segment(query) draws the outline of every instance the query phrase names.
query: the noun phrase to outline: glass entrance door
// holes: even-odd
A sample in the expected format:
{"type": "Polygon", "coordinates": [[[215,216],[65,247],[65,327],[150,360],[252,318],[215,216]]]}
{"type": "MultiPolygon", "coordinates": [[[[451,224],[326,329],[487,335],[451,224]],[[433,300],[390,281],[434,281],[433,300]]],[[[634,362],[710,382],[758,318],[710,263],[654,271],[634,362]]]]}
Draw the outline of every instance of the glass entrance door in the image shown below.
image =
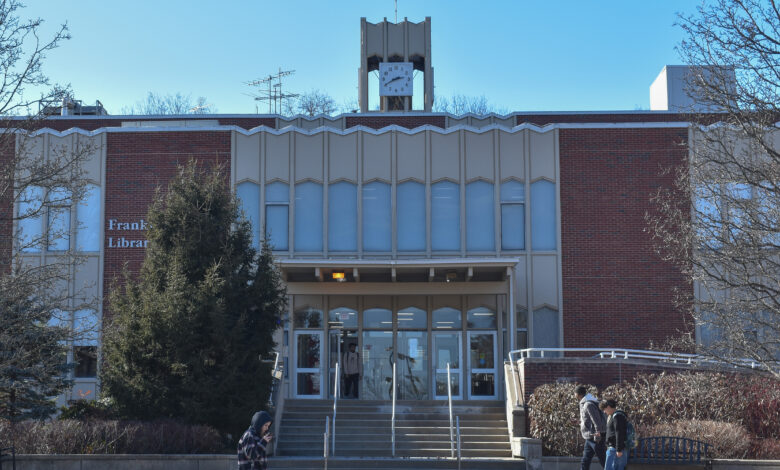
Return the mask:
{"type": "Polygon", "coordinates": [[[296,366],[295,383],[296,397],[301,398],[321,398],[322,396],[322,376],[321,359],[323,356],[323,332],[319,331],[295,331],[295,361],[296,366]]]}
{"type": "Polygon", "coordinates": [[[433,332],[433,365],[435,381],[434,399],[448,399],[447,382],[447,364],[450,364],[451,391],[453,399],[462,399],[462,383],[461,379],[462,375],[461,366],[462,336],[462,332],[433,332]]]}
{"type": "Polygon", "coordinates": [[[398,331],[397,343],[398,347],[396,378],[398,386],[397,398],[401,400],[420,400],[428,397],[428,366],[427,362],[428,338],[427,332],[409,331],[398,331]]]}
{"type": "Polygon", "coordinates": [[[468,331],[469,355],[470,385],[470,398],[496,398],[496,393],[497,370],[496,365],[496,331],[468,331]]]}
{"type": "MultiPolygon", "coordinates": [[[[330,367],[329,380],[327,387],[329,399],[333,397],[334,387],[335,371],[336,363],[339,362],[340,372],[339,370],[340,380],[340,394],[339,398],[344,398],[346,395],[346,384],[344,378],[344,355],[349,349],[349,344],[354,344],[359,354],[357,332],[352,330],[329,330],[329,363],[330,367]]],[[[360,396],[358,392],[354,390],[350,390],[350,395],[354,397],[360,396]]]]}
{"type": "Polygon", "coordinates": [[[363,330],[363,343],[361,353],[361,358],[363,362],[363,370],[361,394],[361,399],[374,400],[391,400],[392,380],[393,344],[393,331],[367,331],[363,330]]]}

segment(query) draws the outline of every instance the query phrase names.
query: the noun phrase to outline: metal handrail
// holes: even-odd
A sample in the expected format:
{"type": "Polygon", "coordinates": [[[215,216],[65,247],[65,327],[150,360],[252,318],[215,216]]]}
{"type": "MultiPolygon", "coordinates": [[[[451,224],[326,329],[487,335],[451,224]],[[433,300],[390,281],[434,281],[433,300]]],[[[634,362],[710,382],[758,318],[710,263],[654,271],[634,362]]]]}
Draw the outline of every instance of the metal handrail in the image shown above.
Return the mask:
{"type": "Polygon", "coordinates": [[[461,435],[459,421],[459,417],[456,417],[457,435],[457,454],[458,470],[462,469],[461,468],[461,435]]]}
{"type": "Polygon", "coordinates": [[[327,470],[328,466],[328,458],[329,454],[328,450],[329,426],[329,421],[326,416],[325,425],[325,430],[323,438],[324,438],[323,449],[324,455],[323,453],[324,463],[324,469],[327,470]]]}
{"type": "Polygon", "coordinates": [[[453,421],[452,402],[451,379],[450,367],[450,363],[448,361],[447,366],[447,383],[448,393],[449,415],[450,430],[451,450],[451,458],[454,457],[454,438],[453,421]]]}
{"type": "Polygon", "coordinates": [[[331,438],[332,453],[335,457],[335,421],[337,413],[337,401],[340,390],[339,389],[339,372],[340,364],[337,360],[335,369],[334,386],[334,401],[333,405],[332,428],[332,440],[331,438]]]}
{"type": "Polygon", "coordinates": [[[393,361],[392,391],[392,404],[391,427],[391,436],[392,452],[392,456],[395,457],[396,453],[395,425],[396,407],[396,363],[393,361]]]}

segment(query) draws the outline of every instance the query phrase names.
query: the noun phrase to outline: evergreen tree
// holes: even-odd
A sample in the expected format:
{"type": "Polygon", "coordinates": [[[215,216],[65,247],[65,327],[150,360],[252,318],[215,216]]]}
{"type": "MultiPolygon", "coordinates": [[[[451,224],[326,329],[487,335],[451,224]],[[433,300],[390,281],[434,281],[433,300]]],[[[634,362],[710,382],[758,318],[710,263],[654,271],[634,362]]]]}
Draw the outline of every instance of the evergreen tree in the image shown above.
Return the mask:
{"type": "Polygon", "coordinates": [[[101,373],[103,392],[112,397],[122,415],[143,419],[171,417],[194,423],[208,424],[237,436],[241,432],[254,412],[264,406],[268,399],[271,380],[269,367],[259,361],[260,356],[269,354],[274,346],[272,337],[286,303],[286,292],[272,258],[270,247],[264,243],[259,253],[253,248],[250,225],[240,214],[239,207],[221,168],[212,171],[204,170],[191,161],[170,183],[167,193],[158,192],[148,215],[150,224],[146,257],[137,280],[125,273],[123,287],[112,290],[103,350],[104,364],[101,373]]]}

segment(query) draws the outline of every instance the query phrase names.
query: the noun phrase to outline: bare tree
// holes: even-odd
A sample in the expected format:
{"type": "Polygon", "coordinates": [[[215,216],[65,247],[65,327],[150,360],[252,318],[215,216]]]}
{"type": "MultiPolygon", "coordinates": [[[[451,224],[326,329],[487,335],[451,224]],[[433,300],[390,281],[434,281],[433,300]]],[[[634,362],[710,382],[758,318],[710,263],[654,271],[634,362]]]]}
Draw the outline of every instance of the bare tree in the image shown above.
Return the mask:
{"type": "Polygon", "coordinates": [[[338,109],[333,98],[326,93],[319,90],[312,90],[298,97],[294,104],[293,110],[298,113],[308,116],[314,116],[322,114],[327,115],[332,115],[338,111],[338,109]]]}
{"type": "Polygon", "coordinates": [[[708,113],[691,115],[694,122],[688,166],[678,171],[676,188],[656,195],[660,215],[648,217],[662,255],[679,266],[695,283],[695,295],[681,293],[677,301],[696,321],[698,341],[689,337],[688,344],[707,356],[736,365],[745,365],[744,359],[759,364],[780,378],[780,187],[780,133],[776,124],[780,117],[780,11],[773,0],[720,0],[700,7],[696,15],[680,17],[680,24],[687,36],[678,49],[692,69],[688,81],[688,91],[708,113]]]}
{"type": "Polygon", "coordinates": [[[127,115],[175,115],[216,113],[216,108],[212,105],[207,103],[206,97],[199,97],[193,101],[192,96],[188,94],[186,95],[180,92],[165,95],[150,91],[144,100],[138,102],[132,106],[123,108],[121,112],[127,115]]]}
{"type": "Polygon", "coordinates": [[[64,138],[68,143],[52,143],[46,151],[42,150],[43,138],[33,133],[45,125],[46,111],[69,97],[68,88],[51,84],[43,69],[45,55],[70,37],[66,25],[62,25],[46,40],[40,36],[41,19],[24,19],[19,16],[20,3],[15,0],[0,0],[0,417],[14,421],[26,418],[48,416],[54,409],[54,398],[68,387],[68,366],[65,359],[66,342],[75,339],[70,325],[58,322],[58,317],[88,304],[79,289],[67,289],[69,275],[80,260],[69,248],[69,209],[84,196],[86,182],[81,164],[94,152],[90,139],[64,138]],[[41,250],[57,245],[57,256],[50,256],[42,263],[41,250]],[[31,88],[38,94],[32,97],[31,88]]]}
{"type": "Polygon", "coordinates": [[[443,97],[437,97],[434,106],[434,111],[450,113],[456,115],[461,115],[469,113],[477,115],[484,115],[492,113],[502,114],[506,114],[505,110],[497,108],[488,102],[487,98],[483,95],[479,96],[468,96],[460,94],[455,94],[451,98],[443,97]]]}

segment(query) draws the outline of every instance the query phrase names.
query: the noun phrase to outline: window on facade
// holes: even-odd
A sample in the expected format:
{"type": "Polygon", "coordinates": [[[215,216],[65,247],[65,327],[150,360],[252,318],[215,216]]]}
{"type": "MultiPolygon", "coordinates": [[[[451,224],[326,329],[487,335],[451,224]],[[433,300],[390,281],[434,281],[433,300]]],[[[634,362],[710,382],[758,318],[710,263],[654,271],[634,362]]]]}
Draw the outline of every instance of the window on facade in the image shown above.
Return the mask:
{"type": "Polygon", "coordinates": [[[283,251],[288,250],[288,233],[289,187],[286,183],[278,182],[274,182],[266,185],[265,190],[265,235],[267,240],[274,250],[283,251]]]}
{"type": "Polygon", "coordinates": [[[67,251],[70,247],[70,222],[71,196],[70,191],[65,188],[54,188],[48,192],[47,201],[48,216],[47,247],[47,251],[67,251]]]}
{"type": "Polygon", "coordinates": [[[426,251],[426,213],[425,186],[421,183],[410,181],[397,185],[397,245],[399,251],[426,251]]]}
{"type": "Polygon", "coordinates": [[[557,246],[556,219],[555,183],[544,180],[540,180],[531,184],[531,227],[532,249],[538,251],[555,250],[557,246]]]}
{"type": "Polygon", "coordinates": [[[516,307],[516,349],[528,349],[528,313],[526,309],[518,305],[516,307]]]}
{"type": "Polygon", "coordinates": [[[449,307],[443,307],[433,311],[433,329],[451,329],[460,330],[462,327],[462,318],[461,311],[457,309],[449,307]]]}
{"type": "Polygon", "coordinates": [[[260,234],[260,186],[251,182],[242,182],[237,185],[236,191],[239,202],[244,215],[251,226],[252,234],[252,243],[255,248],[259,250],[260,234]]]}
{"type": "Polygon", "coordinates": [[[347,182],[339,182],[328,185],[328,250],[336,252],[350,252],[357,251],[357,192],[355,184],[347,182]]]}
{"type": "MultiPolygon", "coordinates": [[[[533,311],[533,348],[556,348],[560,347],[559,335],[560,327],[558,311],[545,307],[533,311]]],[[[553,356],[553,354],[545,353],[545,356],[553,356]]]]}
{"type": "Polygon", "coordinates": [[[74,372],[74,376],[78,378],[85,377],[97,377],[97,350],[100,326],[96,311],[89,309],[82,309],[74,312],[74,359],[76,366],[74,372]]]}
{"type": "Polygon", "coordinates": [[[493,184],[483,181],[475,181],[466,185],[466,240],[467,250],[472,251],[495,251],[494,194],[493,184]]]}
{"type": "Polygon", "coordinates": [[[97,185],[90,184],[86,186],[84,195],[80,200],[76,209],[76,214],[78,225],[76,233],[76,246],[78,251],[89,252],[97,252],[100,248],[100,242],[99,237],[100,233],[101,191],[97,185]]]}
{"type": "Polygon", "coordinates": [[[399,310],[397,314],[398,324],[398,330],[419,329],[427,329],[427,313],[426,311],[416,307],[406,307],[399,310]]]}
{"type": "Polygon", "coordinates": [[[431,185],[431,232],[432,250],[437,251],[456,251],[460,249],[460,204],[459,185],[449,181],[442,181],[431,185]]]}
{"type": "Polygon", "coordinates": [[[19,199],[18,220],[18,240],[20,251],[25,252],[39,252],[41,239],[43,234],[43,215],[45,212],[43,205],[43,189],[39,187],[29,186],[21,193],[19,199]]]}
{"type": "Polygon", "coordinates": [[[320,309],[308,306],[304,306],[296,309],[294,312],[294,327],[297,329],[318,329],[322,328],[323,311],[320,309]]]}
{"type": "Polygon", "coordinates": [[[496,312],[489,308],[485,307],[477,307],[467,311],[467,327],[470,329],[497,329],[497,319],[496,312]]]}
{"type": "Polygon", "coordinates": [[[322,239],[323,231],[323,221],[322,184],[311,182],[296,183],[295,190],[295,206],[294,213],[295,220],[294,241],[294,247],[295,251],[313,252],[322,251],[323,245],[322,239]]]}
{"type": "Polygon", "coordinates": [[[358,315],[356,310],[345,307],[337,307],[329,311],[328,326],[329,328],[346,329],[357,329],[358,323],[357,319],[358,315]]]}
{"type": "Polygon", "coordinates": [[[391,251],[391,192],[390,185],[386,183],[375,181],[362,186],[362,225],[363,251],[384,252],[391,251]]]}
{"type": "Polygon", "coordinates": [[[386,329],[384,330],[392,329],[392,314],[391,310],[380,308],[371,308],[363,311],[363,328],[372,329],[386,329]]]}
{"type": "Polygon", "coordinates": [[[74,346],[74,361],[76,364],[74,371],[74,377],[79,378],[91,378],[97,376],[97,346],[74,346]]]}
{"type": "Polygon", "coordinates": [[[525,250],[525,189],[523,183],[511,180],[501,184],[500,192],[501,200],[501,246],[502,250],[525,250]]]}

